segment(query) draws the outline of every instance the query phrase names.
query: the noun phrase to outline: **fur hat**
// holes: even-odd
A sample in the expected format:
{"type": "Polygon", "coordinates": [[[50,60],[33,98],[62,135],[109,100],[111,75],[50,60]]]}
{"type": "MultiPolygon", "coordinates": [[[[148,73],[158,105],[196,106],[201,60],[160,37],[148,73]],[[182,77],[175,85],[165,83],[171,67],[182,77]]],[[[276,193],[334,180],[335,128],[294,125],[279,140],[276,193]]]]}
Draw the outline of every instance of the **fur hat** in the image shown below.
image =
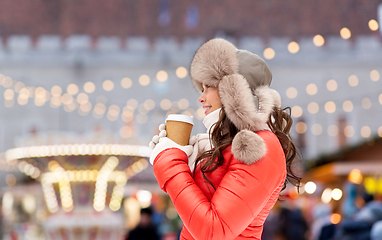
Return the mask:
{"type": "Polygon", "coordinates": [[[264,141],[254,132],[263,130],[267,128],[267,121],[274,107],[280,107],[281,103],[280,95],[274,90],[269,88],[272,78],[271,72],[264,60],[257,55],[245,50],[239,50],[231,43],[223,39],[212,39],[201,46],[197,51],[191,63],[190,70],[190,75],[196,89],[201,93],[203,84],[218,88],[222,104],[227,116],[240,131],[235,137],[232,144],[232,152],[236,158],[248,164],[254,163],[264,155],[266,151],[264,141]]]}

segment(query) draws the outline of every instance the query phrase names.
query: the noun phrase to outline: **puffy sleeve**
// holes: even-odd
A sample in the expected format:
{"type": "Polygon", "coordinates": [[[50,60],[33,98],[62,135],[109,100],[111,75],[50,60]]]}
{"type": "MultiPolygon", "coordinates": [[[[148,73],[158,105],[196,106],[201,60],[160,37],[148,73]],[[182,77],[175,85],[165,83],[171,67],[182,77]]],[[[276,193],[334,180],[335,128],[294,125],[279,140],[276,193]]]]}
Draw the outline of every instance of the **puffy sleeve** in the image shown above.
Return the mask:
{"type": "Polygon", "coordinates": [[[264,157],[255,163],[250,165],[245,164],[237,159],[231,154],[224,154],[230,158],[224,161],[231,161],[227,172],[220,183],[210,202],[201,190],[195,183],[190,170],[187,164],[187,157],[185,153],[177,149],[168,149],[157,156],[154,163],[154,173],[161,188],[168,193],[174,204],[177,211],[185,226],[195,239],[234,239],[247,227],[260,212],[271,196],[285,179],[285,159],[277,138],[270,141],[265,141],[268,150],[264,157]]]}

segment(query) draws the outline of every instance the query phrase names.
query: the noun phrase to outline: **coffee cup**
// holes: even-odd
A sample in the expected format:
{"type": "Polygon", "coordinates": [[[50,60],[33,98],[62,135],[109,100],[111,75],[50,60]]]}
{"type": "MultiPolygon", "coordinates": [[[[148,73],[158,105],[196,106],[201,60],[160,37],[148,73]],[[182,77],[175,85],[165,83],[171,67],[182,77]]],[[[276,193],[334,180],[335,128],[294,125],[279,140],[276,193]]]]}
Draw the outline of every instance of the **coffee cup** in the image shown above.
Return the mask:
{"type": "Polygon", "coordinates": [[[189,140],[193,126],[193,118],[194,117],[185,115],[179,114],[169,114],[166,120],[166,127],[167,137],[174,141],[176,143],[183,146],[188,145],[189,141],[189,140]]]}

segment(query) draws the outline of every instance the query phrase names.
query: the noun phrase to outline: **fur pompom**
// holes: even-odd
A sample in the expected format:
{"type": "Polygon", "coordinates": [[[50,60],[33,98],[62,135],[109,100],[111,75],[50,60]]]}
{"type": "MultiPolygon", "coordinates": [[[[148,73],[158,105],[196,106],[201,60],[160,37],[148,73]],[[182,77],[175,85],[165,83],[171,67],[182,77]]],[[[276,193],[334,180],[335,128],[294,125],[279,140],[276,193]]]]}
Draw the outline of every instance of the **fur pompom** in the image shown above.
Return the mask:
{"type": "Polygon", "coordinates": [[[213,87],[217,87],[220,81],[224,76],[232,74],[237,72],[238,68],[237,51],[236,47],[231,43],[223,39],[212,39],[201,46],[196,53],[191,63],[190,70],[190,75],[196,89],[200,92],[202,91],[202,84],[208,85],[213,87]]]}
{"type": "Polygon", "coordinates": [[[239,130],[246,129],[250,129],[253,124],[253,119],[255,119],[257,114],[255,100],[250,89],[249,85],[247,81],[242,75],[238,74],[234,74],[223,77],[223,78],[219,85],[219,95],[223,106],[227,116],[232,122],[239,130]]]}
{"type": "Polygon", "coordinates": [[[251,131],[247,130],[243,130],[236,134],[233,140],[232,145],[232,152],[235,158],[243,162],[248,165],[252,164],[256,162],[264,156],[266,152],[266,147],[264,142],[262,138],[257,134],[251,131]]]}

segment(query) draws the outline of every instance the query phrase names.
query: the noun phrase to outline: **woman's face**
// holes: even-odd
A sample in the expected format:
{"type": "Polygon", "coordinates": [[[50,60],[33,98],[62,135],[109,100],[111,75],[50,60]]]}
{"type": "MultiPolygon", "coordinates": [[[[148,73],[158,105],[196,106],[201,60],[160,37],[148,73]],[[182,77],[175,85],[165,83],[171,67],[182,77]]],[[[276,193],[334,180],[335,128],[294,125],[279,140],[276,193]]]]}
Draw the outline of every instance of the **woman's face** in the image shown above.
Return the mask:
{"type": "Polygon", "coordinates": [[[218,91],[218,88],[214,87],[207,86],[203,84],[203,90],[201,95],[199,99],[199,102],[203,104],[203,108],[205,111],[205,115],[207,115],[212,112],[220,108],[222,108],[222,105],[218,91]]]}

